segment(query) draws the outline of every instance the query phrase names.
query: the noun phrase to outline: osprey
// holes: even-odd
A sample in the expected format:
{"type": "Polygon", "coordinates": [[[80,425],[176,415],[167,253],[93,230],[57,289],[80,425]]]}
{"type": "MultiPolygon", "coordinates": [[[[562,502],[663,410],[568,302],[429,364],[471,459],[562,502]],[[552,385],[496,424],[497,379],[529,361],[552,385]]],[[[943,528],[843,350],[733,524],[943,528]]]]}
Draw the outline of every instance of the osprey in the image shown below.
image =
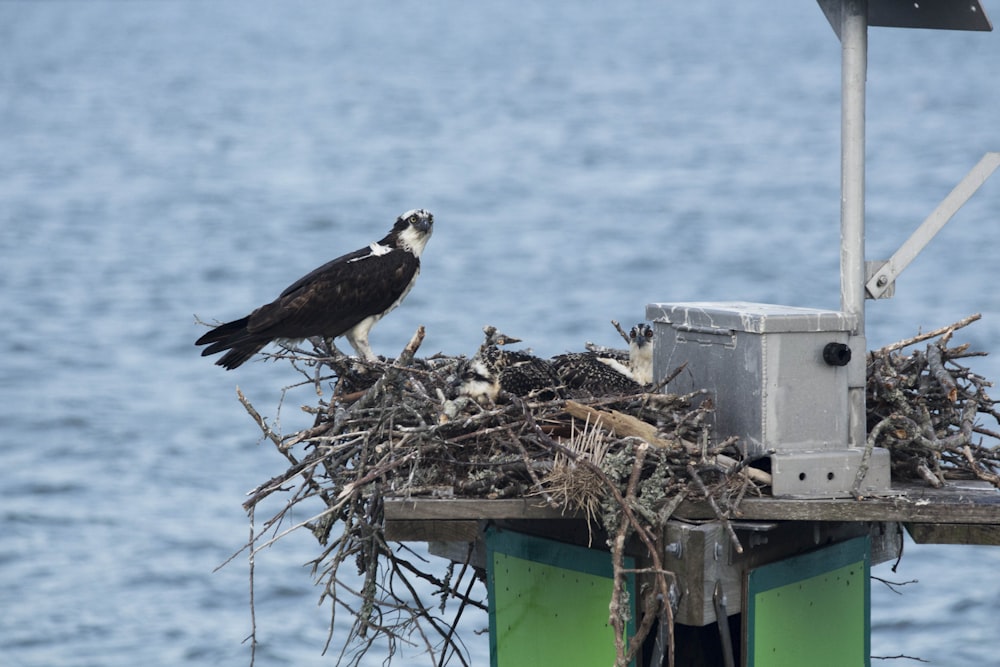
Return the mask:
{"type": "Polygon", "coordinates": [[[640,322],[629,331],[629,369],[634,380],[643,385],[650,384],[653,379],[653,328],[646,323],[640,322]]]}
{"type": "Polygon", "coordinates": [[[638,323],[626,336],[629,343],[629,352],[615,350],[591,351],[558,355],[549,360],[538,358],[526,352],[503,349],[501,345],[517,341],[488,331],[487,339],[474,356],[458,366],[453,387],[457,395],[469,397],[480,403],[494,403],[502,391],[518,396],[549,400],[562,397],[641,393],[652,382],[653,328],[645,323],[638,323]]]}
{"type": "Polygon", "coordinates": [[[453,385],[454,393],[459,396],[466,396],[481,404],[495,402],[502,388],[499,373],[495,367],[480,357],[476,356],[459,364],[453,385]]]}
{"type": "Polygon", "coordinates": [[[568,390],[581,390],[591,393],[640,393],[644,386],[652,383],[653,329],[647,323],[640,323],[631,329],[628,335],[629,349],[627,356],[612,352],[606,353],[587,352],[562,354],[553,359],[553,365],[556,373],[568,390]]]}
{"type": "Polygon", "coordinates": [[[201,356],[228,351],[215,363],[227,369],[237,368],[273,340],[289,339],[293,340],[316,336],[333,338],[344,335],[358,356],[370,361],[378,360],[368,343],[368,335],[374,324],[401,303],[412,287],[420,271],[420,257],[432,233],[433,217],[427,210],[417,209],[402,214],[384,238],[365,247],[332,260],[304,276],[285,289],[275,300],[258,308],[247,316],[215,327],[196,341],[196,345],[207,345],[201,356]]]}
{"type": "Polygon", "coordinates": [[[593,352],[559,354],[553,360],[553,367],[564,386],[571,392],[579,392],[592,395],[623,394],[634,394],[642,392],[642,385],[635,380],[627,366],[616,359],[599,355],[593,352]]]}
{"type": "Polygon", "coordinates": [[[480,403],[495,402],[502,390],[515,396],[550,400],[558,397],[559,380],[548,360],[542,359],[524,351],[505,350],[494,344],[483,345],[474,357],[461,363],[457,370],[456,390],[458,395],[470,397],[480,403]]]}

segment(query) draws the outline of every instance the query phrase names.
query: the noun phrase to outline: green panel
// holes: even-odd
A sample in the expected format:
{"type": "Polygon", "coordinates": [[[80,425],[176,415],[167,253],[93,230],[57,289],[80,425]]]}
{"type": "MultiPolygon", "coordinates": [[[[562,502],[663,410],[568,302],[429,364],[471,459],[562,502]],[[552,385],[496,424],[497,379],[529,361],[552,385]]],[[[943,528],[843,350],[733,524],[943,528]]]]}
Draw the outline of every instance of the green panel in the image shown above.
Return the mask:
{"type": "MultiPolygon", "coordinates": [[[[605,666],[614,664],[615,650],[613,630],[609,622],[609,605],[614,581],[610,553],[492,528],[487,529],[487,571],[489,598],[491,665],[495,667],[521,667],[527,665],[605,666]]],[[[634,574],[628,577],[628,601],[634,619],[634,574]]],[[[633,559],[626,558],[625,568],[634,568],[633,559]]],[[[630,636],[634,629],[630,621],[630,636]]]]}
{"type": "Polygon", "coordinates": [[[748,576],[747,667],[799,667],[803,665],[839,667],[870,664],[870,543],[868,537],[861,537],[752,570],[748,576]]]}

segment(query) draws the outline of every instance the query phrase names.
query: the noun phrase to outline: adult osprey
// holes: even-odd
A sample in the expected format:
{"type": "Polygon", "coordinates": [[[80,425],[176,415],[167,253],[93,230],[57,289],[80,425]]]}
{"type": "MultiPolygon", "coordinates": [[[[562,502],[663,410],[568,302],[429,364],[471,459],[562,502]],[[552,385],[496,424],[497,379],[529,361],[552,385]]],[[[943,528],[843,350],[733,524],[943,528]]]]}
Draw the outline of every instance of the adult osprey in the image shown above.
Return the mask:
{"type": "Polygon", "coordinates": [[[330,261],[301,278],[284,290],[277,299],[256,309],[246,317],[217,326],[196,341],[196,345],[209,345],[202,352],[202,357],[229,350],[215,363],[227,369],[237,368],[274,339],[301,339],[313,336],[334,338],[343,335],[360,357],[370,361],[378,360],[368,342],[369,332],[375,323],[400,304],[412,287],[420,270],[420,257],[432,233],[433,217],[427,210],[415,209],[401,215],[387,235],[379,241],[330,261]]]}

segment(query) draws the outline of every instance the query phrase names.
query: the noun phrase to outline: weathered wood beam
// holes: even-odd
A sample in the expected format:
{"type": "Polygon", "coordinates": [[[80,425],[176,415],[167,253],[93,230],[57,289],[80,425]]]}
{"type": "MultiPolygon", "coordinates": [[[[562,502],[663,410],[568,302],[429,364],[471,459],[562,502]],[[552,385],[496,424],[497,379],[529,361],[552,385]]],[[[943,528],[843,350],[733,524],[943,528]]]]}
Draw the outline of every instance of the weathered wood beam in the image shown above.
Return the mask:
{"type": "MultiPolygon", "coordinates": [[[[979,482],[967,482],[936,489],[915,486],[897,487],[898,495],[869,498],[859,501],[852,499],[814,499],[744,498],[732,515],[732,519],[774,521],[893,521],[922,524],[1000,525],[1000,491],[979,482]]],[[[385,499],[385,516],[387,521],[434,521],[583,518],[578,514],[560,512],[537,501],[522,499],[495,500],[453,499],[385,499]]],[[[678,519],[715,519],[714,513],[705,501],[684,501],[673,515],[678,519]]]]}

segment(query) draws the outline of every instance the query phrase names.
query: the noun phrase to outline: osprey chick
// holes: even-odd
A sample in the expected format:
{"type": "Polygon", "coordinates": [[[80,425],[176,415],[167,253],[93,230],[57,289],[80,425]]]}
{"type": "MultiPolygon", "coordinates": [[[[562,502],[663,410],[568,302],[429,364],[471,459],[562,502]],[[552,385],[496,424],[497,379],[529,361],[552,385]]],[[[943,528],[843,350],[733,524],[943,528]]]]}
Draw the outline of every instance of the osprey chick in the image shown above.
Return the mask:
{"type": "Polygon", "coordinates": [[[617,394],[633,394],[642,392],[642,386],[633,379],[628,368],[616,359],[602,356],[592,352],[560,354],[551,360],[556,373],[565,387],[572,391],[580,391],[594,395],[617,394]]]}
{"type": "Polygon", "coordinates": [[[237,368],[274,339],[300,339],[316,336],[332,338],[345,336],[357,355],[369,361],[377,361],[368,341],[368,335],[375,323],[401,303],[412,287],[420,271],[420,257],[433,231],[433,214],[421,208],[401,214],[387,235],[379,241],[330,261],[304,276],[285,289],[275,300],[256,309],[246,317],[217,326],[196,341],[195,345],[209,345],[202,352],[202,356],[228,351],[215,363],[227,369],[237,368]]]}
{"type": "Polygon", "coordinates": [[[551,400],[557,397],[556,388],[560,383],[549,361],[535,356],[526,351],[504,350],[491,346],[485,353],[492,358],[493,365],[499,369],[499,379],[502,390],[517,396],[536,398],[542,400],[551,400]]]}
{"type": "Polygon", "coordinates": [[[591,352],[562,354],[553,359],[553,366],[558,376],[566,387],[571,390],[582,390],[592,394],[617,393],[628,394],[642,392],[643,386],[652,383],[652,350],[653,330],[648,324],[640,323],[629,331],[629,348],[627,362],[621,354],[607,354],[591,352]]]}
{"type": "Polygon", "coordinates": [[[480,403],[495,402],[501,391],[517,396],[550,400],[557,397],[559,380],[549,362],[524,351],[503,350],[495,344],[486,344],[470,360],[463,362],[458,371],[456,385],[457,395],[468,396],[480,403]]]}
{"type": "Polygon", "coordinates": [[[480,357],[472,357],[474,358],[461,362],[457,370],[454,388],[456,396],[466,396],[481,404],[486,404],[495,402],[501,390],[500,377],[497,369],[480,357]]]}
{"type": "Polygon", "coordinates": [[[630,330],[629,337],[629,369],[634,380],[643,385],[650,384],[653,379],[653,329],[648,323],[639,323],[630,330]]]}

